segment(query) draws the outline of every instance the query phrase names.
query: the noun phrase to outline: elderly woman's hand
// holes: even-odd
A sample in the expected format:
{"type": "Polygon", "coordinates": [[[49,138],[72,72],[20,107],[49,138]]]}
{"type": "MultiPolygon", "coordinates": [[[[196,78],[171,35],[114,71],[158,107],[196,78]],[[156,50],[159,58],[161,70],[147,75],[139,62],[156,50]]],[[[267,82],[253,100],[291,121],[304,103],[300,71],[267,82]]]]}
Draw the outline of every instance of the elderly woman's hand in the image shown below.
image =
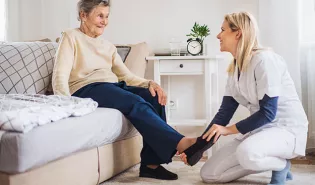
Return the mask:
{"type": "Polygon", "coordinates": [[[158,101],[161,105],[165,106],[167,101],[167,96],[163,89],[156,83],[154,81],[150,81],[149,84],[149,90],[152,96],[155,97],[157,93],[158,97],[158,101]]]}

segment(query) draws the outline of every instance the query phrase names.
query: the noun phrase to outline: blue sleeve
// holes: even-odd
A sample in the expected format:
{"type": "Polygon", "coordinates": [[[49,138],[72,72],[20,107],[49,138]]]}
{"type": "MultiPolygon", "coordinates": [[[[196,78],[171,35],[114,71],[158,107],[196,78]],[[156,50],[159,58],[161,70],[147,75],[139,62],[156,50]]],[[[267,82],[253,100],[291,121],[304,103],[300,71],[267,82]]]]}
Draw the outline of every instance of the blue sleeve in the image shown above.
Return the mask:
{"type": "Polygon", "coordinates": [[[260,108],[261,109],[247,118],[237,123],[236,126],[239,132],[243,134],[245,134],[258,128],[274,120],[276,116],[278,103],[278,97],[272,97],[272,98],[267,95],[264,95],[263,99],[259,101],[260,108]]]}
{"type": "Polygon", "coordinates": [[[233,97],[229,96],[224,96],[222,102],[222,103],[219,110],[211,122],[211,124],[209,125],[216,124],[224,126],[228,125],[231,119],[239,105],[239,104],[233,97]]]}

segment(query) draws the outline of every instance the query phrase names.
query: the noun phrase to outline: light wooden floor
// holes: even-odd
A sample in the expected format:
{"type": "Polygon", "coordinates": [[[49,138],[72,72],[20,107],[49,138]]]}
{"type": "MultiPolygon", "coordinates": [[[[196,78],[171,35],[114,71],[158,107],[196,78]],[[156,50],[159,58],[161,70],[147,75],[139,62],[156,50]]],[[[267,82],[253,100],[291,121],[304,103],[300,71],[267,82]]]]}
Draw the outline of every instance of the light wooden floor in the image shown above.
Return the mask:
{"type": "MultiPolygon", "coordinates": [[[[305,156],[307,157],[293,159],[291,160],[292,164],[300,164],[315,165],[315,157],[313,156],[305,156]]],[[[181,161],[180,157],[178,156],[174,156],[173,159],[175,161],[181,161]]],[[[205,157],[204,157],[199,161],[204,161],[204,163],[207,159],[206,155],[205,157]]]]}
{"type": "Polygon", "coordinates": [[[315,157],[313,156],[306,156],[306,157],[294,159],[291,160],[292,164],[302,164],[315,165],[315,157]]]}

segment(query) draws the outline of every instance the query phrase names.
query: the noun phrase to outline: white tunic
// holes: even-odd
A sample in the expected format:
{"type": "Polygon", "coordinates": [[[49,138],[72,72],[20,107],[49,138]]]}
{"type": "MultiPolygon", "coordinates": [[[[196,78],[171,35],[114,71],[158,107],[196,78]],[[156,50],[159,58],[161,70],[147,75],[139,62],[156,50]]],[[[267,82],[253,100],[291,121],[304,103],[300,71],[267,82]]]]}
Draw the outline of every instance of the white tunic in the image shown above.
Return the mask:
{"type": "Polygon", "coordinates": [[[287,69],[286,63],[282,57],[269,50],[263,50],[254,54],[246,70],[241,72],[239,79],[238,78],[238,71],[236,66],[233,76],[228,77],[225,96],[231,96],[240,104],[246,107],[250,110],[251,115],[260,109],[259,102],[264,96],[265,94],[271,97],[279,96],[276,118],[272,122],[261,127],[248,134],[255,133],[265,128],[272,127],[279,127],[287,130],[296,136],[294,153],[298,155],[305,155],[307,137],[308,121],[305,113],[296,91],[293,81],[287,69]]]}

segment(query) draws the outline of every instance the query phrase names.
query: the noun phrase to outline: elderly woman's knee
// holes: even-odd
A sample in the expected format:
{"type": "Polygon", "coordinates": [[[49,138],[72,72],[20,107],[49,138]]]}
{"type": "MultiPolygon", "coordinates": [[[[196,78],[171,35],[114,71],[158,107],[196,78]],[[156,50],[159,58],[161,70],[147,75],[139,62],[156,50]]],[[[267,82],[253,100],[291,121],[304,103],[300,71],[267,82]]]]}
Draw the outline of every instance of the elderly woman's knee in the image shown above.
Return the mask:
{"type": "Polygon", "coordinates": [[[149,90],[150,89],[146,89],[145,92],[145,99],[153,105],[160,105],[158,99],[159,98],[157,92],[154,97],[149,90]]]}

